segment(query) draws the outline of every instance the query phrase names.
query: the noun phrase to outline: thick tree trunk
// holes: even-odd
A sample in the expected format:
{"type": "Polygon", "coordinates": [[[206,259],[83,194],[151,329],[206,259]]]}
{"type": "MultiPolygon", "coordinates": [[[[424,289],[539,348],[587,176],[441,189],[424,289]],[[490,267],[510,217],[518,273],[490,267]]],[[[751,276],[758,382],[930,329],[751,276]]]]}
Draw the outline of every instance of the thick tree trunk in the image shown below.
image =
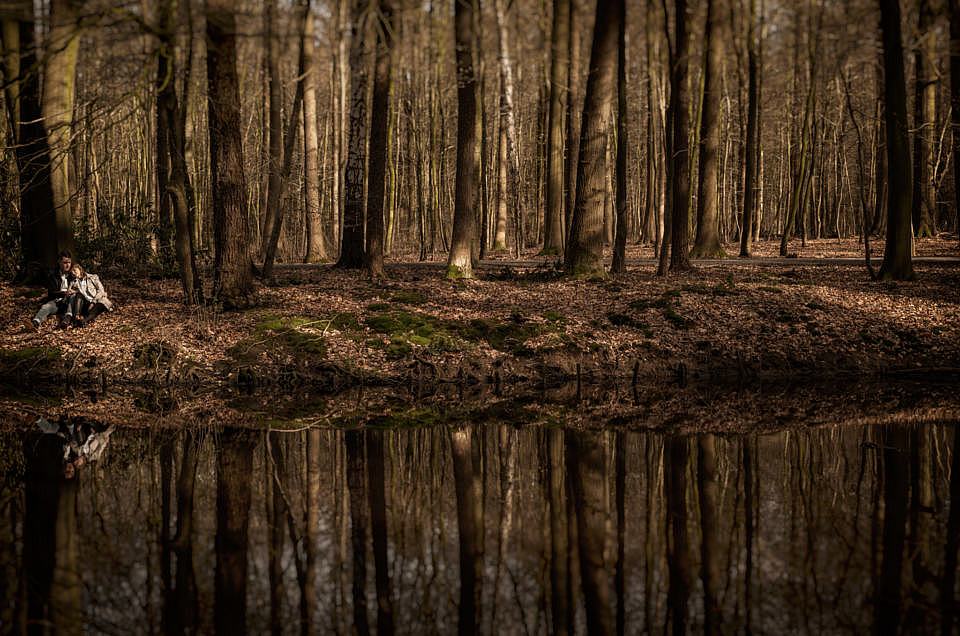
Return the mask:
{"type": "Polygon", "coordinates": [[[909,144],[899,0],[881,0],[881,27],[885,84],[885,122],[887,142],[887,179],[889,190],[887,205],[887,236],[883,261],[879,277],[886,279],[905,280],[914,278],[912,258],[911,205],[912,179],[909,144]]]}
{"type": "Polygon", "coordinates": [[[566,254],[572,223],[573,211],[575,204],[579,163],[579,153],[582,109],[584,104],[583,97],[580,92],[581,46],[580,22],[577,16],[577,1],[570,0],[568,28],[569,34],[569,61],[568,84],[569,89],[566,107],[566,140],[567,150],[566,154],[565,177],[566,193],[564,211],[564,254],[566,254]]]}
{"type": "Polygon", "coordinates": [[[476,115],[477,111],[476,80],[473,67],[474,22],[475,0],[463,0],[455,3],[455,50],[457,70],[457,89],[458,111],[455,198],[453,230],[447,269],[447,279],[473,278],[473,249],[475,229],[475,208],[477,195],[476,146],[476,115]]]}
{"type": "Polygon", "coordinates": [[[42,105],[43,117],[49,141],[50,155],[50,174],[55,214],[56,231],[54,236],[57,250],[73,250],[73,206],[70,185],[70,152],[76,84],[76,70],[80,41],[79,16],[79,4],[74,0],[52,0],[50,4],[50,28],[47,38],[44,62],[42,105]]]}
{"type": "Polygon", "coordinates": [[[267,0],[264,4],[264,20],[263,43],[268,97],[267,112],[268,129],[263,132],[268,136],[267,157],[267,183],[266,206],[263,212],[261,243],[261,253],[266,254],[269,244],[278,216],[278,208],[282,203],[282,179],[281,175],[283,146],[282,111],[283,101],[279,67],[279,55],[275,31],[277,0],[267,0]]]}
{"type": "Polygon", "coordinates": [[[384,198],[387,176],[388,146],[387,142],[389,109],[393,22],[392,0],[379,0],[379,19],[376,30],[376,49],[369,146],[369,178],[367,201],[366,265],[370,277],[375,280],[383,279],[384,209],[384,198]]]}
{"type": "Polygon", "coordinates": [[[626,73],[626,25],[625,2],[619,3],[621,13],[619,21],[618,46],[617,96],[618,108],[617,112],[616,133],[615,205],[616,221],[611,273],[624,273],[626,269],[626,257],[625,253],[628,227],[627,170],[627,154],[629,145],[628,132],[628,115],[626,73]]]}
{"type": "Polygon", "coordinates": [[[326,241],[321,206],[319,143],[317,103],[319,72],[315,52],[315,32],[314,17],[308,1],[303,36],[304,75],[302,80],[304,85],[303,105],[304,123],[304,185],[306,192],[307,249],[304,259],[306,263],[316,263],[328,260],[326,241]]]}
{"type": "Polygon", "coordinates": [[[16,278],[23,282],[40,282],[57,259],[58,244],[49,238],[56,235],[56,222],[50,172],[50,150],[41,110],[39,74],[31,71],[37,64],[34,9],[31,0],[22,0],[19,19],[5,18],[2,24],[3,51],[3,74],[5,85],[5,102],[15,143],[14,152],[18,172],[20,207],[21,266],[16,278]]]}
{"type": "Polygon", "coordinates": [[[344,188],[345,196],[340,254],[337,266],[345,268],[362,268],[364,260],[364,187],[366,175],[367,125],[367,89],[368,75],[364,55],[367,30],[365,24],[366,9],[369,5],[368,0],[353,0],[351,8],[351,39],[349,59],[350,83],[349,133],[347,147],[347,157],[344,188]]]}
{"type": "Polygon", "coordinates": [[[687,27],[688,9],[686,0],[677,0],[675,11],[675,27],[676,49],[671,72],[671,116],[672,152],[670,158],[673,163],[671,173],[671,238],[670,271],[690,270],[689,251],[690,166],[689,156],[690,90],[687,79],[690,53],[690,41],[687,27]]]}
{"type": "Polygon", "coordinates": [[[565,173],[565,150],[564,145],[565,117],[570,93],[569,88],[570,66],[569,53],[571,0],[553,0],[550,82],[550,99],[548,117],[548,139],[547,160],[546,205],[544,220],[544,254],[559,254],[563,251],[565,207],[564,191],[565,173]]]}
{"type": "Polygon", "coordinates": [[[697,225],[695,241],[691,256],[701,258],[724,257],[725,253],[721,245],[719,236],[718,183],[718,171],[720,140],[721,74],[724,51],[724,42],[720,27],[723,14],[720,0],[707,0],[707,9],[703,101],[700,138],[701,152],[699,163],[697,209],[697,225]]]}
{"type": "Polygon", "coordinates": [[[252,275],[252,264],[249,252],[249,233],[247,211],[247,191],[243,169],[239,85],[236,64],[237,33],[234,6],[230,0],[207,0],[207,62],[209,138],[212,181],[212,199],[214,246],[214,273],[213,294],[227,309],[248,307],[253,302],[252,275]]]}
{"type": "Polygon", "coordinates": [[[623,0],[597,3],[595,25],[580,136],[575,205],[573,209],[570,235],[565,256],[565,269],[568,274],[579,276],[604,275],[603,260],[603,226],[606,184],[606,149],[613,91],[617,75],[617,46],[621,13],[619,5],[623,0]]]}

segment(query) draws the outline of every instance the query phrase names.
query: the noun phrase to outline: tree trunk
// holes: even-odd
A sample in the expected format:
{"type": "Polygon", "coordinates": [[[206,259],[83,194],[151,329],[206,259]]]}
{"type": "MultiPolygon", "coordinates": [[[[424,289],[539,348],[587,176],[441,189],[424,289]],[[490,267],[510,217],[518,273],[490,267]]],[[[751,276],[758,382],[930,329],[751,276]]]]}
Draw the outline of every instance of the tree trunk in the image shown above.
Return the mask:
{"type": "Polygon", "coordinates": [[[379,0],[379,17],[376,30],[376,50],[369,147],[369,180],[367,198],[366,264],[370,277],[375,280],[383,279],[384,209],[384,195],[387,176],[388,148],[387,144],[391,67],[393,22],[392,0],[379,0]]]}
{"type": "Polygon", "coordinates": [[[308,0],[306,19],[303,35],[304,72],[303,81],[304,88],[303,103],[304,125],[304,185],[306,193],[307,248],[304,260],[308,263],[325,262],[328,258],[321,206],[320,181],[319,141],[317,105],[319,69],[316,61],[314,35],[315,30],[314,19],[308,0]]]}
{"type": "Polygon", "coordinates": [[[191,229],[191,210],[192,192],[186,166],[185,151],[185,134],[182,128],[181,106],[177,97],[175,79],[178,71],[175,56],[175,31],[173,18],[176,14],[176,0],[166,0],[159,5],[158,23],[159,49],[157,80],[156,128],[157,180],[161,210],[169,205],[168,212],[162,212],[161,217],[172,215],[175,230],[174,251],[179,269],[184,298],[187,305],[202,302],[202,290],[191,229]]]}
{"type": "Polygon", "coordinates": [[[42,111],[48,137],[51,163],[50,174],[55,214],[55,238],[57,250],[72,250],[74,245],[72,204],[69,163],[76,84],[76,70],[80,41],[79,18],[79,4],[74,0],[52,0],[50,4],[50,29],[47,37],[43,78],[42,111]]]}
{"type": "Polygon", "coordinates": [[[889,189],[887,204],[887,237],[880,277],[884,279],[907,280],[914,278],[912,258],[911,206],[912,178],[909,145],[899,0],[881,0],[881,27],[885,84],[885,122],[887,142],[887,178],[889,189]]]}
{"type": "Polygon", "coordinates": [[[478,521],[476,512],[479,508],[482,495],[480,476],[475,469],[473,458],[474,452],[472,434],[468,427],[449,431],[456,498],[459,553],[460,591],[458,633],[464,635],[478,633],[481,616],[483,558],[482,537],[483,533],[482,516],[478,521]]]}
{"type": "Polygon", "coordinates": [[[756,193],[755,186],[758,156],[756,150],[758,142],[757,136],[759,119],[758,68],[756,56],[756,37],[755,32],[756,10],[756,0],[750,0],[750,8],[748,20],[747,48],[748,62],[748,107],[745,155],[745,178],[743,198],[743,214],[740,232],[740,257],[750,257],[752,253],[752,229],[755,217],[756,193]]]}
{"type": "Polygon", "coordinates": [[[252,264],[249,252],[249,233],[247,211],[247,191],[243,169],[239,85],[236,64],[237,29],[233,3],[229,0],[207,0],[207,62],[209,141],[212,179],[212,194],[214,249],[214,274],[213,293],[226,309],[247,307],[253,303],[252,264]]]}
{"type": "Polygon", "coordinates": [[[704,598],[704,633],[708,635],[723,633],[722,616],[720,601],[722,573],[722,556],[718,537],[719,487],[717,479],[716,452],[716,438],[710,434],[703,434],[698,440],[697,480],[699,498],[701,539],[701,576],[704,598]]]}
{"type": "Polygon", "coordinates": [[[603,275],[603,227],[606,184],[606,149],[613,91],[617,75],[617,44],[619,35],[620,5],[623,0],[597,3],[595,25],[580,136],[575,205],[573,209],[570,235],[565,256],[565,269],[568,274],[579,276],[603,275]]]}
{"type": "Polygon", "coordinates": [[[457,93],[458,109],[455,199],[453,229],[446,277],[452,279],[473,278],[473,248],[475,229],[475,217],[474,213],[477,195],[476,150],[476,115],[477,111],[476,80],[473,67],[474,22],[475,0],[463,0],[455,3],[454,25],[455,29],[455,49],[457,72],[457,93]]]}
{"type": "Polygon", "coordinates": [[[43,280],[47,272],[57,261],[58,244],[49,238],[56,235],[56,223],[50,173],[50,150],[41,110],[39,74],[30,70],[36,66],[35,23],[33,4],[28,0],[23,0],[18,19],[5,17],[2,24],[2,32],[4,55],[3,71],[5,87],[5,100],[12,132],[19,184],[21,261],[17,279],[23,282],[38,282],[43,280]]]}
{"type": "Polygon", "coordinates": [[[720,141],[720,105],[721,95],[720,84],[724,50],[723,37],[720,26],[723,13],[718,0],[707,0],[707,23],[706,28],[703,100],[700,141],[701,153],[699,164],[697,206],[697,225],[695,241],[691,256],[702,258],[724,257],[725,253],[720,242],[718,223],[719,219],[718,202],[718,165],[720,141]]]}
{"type": "MultiPolygon", "coordinates": [[[[501,214],[505,202],[514,211],[516,244],[520,246],[523,229],[522,221],[520,191],[519,158],[514,101],[514,88],[513,63],[507,26],[505,0],[494,0],[497,26],[498,57],[500,81],[500,113],[501,141],[506,141],[505,146],[501,151],[501,159],[506,159],[501,168],[506,167],[506,195],[501,204],[501,214]]],[[[500,222],[498,216],[498,228],[500,222]]]]}
{"type": "Polygon", "coordinates": [[[345,178],[345,198],[340,256],[337,263],[339,267],[357,269],[362,267],[364,262],[364,187],[366,174],[367,126],[367,66],[364,55],[366,36],[365,15],[370,3],[366,0],[353,0],[351,8],[351,28],[352,35],[349,58],[350,78],[350,96],[349,129],[345,178]]]}
{"type": "Polygon", "coordinates": [[[952,125],[953,164],[954,178],[954,199],[956,219],[955,231],[960,239],[960,0],[950,0],[950,17],[949,22],[950,44],[949,48],[950,66],[951,112],[952,125]]]}
{"type": "Polygon", "coordinates": [[[687,0],[677,0],[675,11],[675,28],[676,50],[671,71],[671,132],[673,139],[671,158],[673,165],[671,172],[671,238],[670,271],[690,270],[689,251],[690,165],[689,160],[690,88],[687,81],[690,51],[689,35],[687,28],[687,0]]]}
{"type": "Polygon", "coordinates": [[[283,142],[282,117],[282,87],[280,78],[277,39],[274,33],[276,20],[277,0],[267,0],[264,4],[264,21],[263,42],[268,100],[267,109],[267,128],[264,132],[268,137],[267,156],[267,184],[266,205],[263,212],[261,243],[261,253],[266,253],[278,217],[277,208],[283,204],[281,191],[282,185],[282,164],[283,142]]]}
{"type": "Polygon", "coordinates": [[[916,173],[913,180],[912,203],[912,221],[915,237],[935,237],[936,200],[934,176],[932,172],[936,161],[937,105],[937,90],[939,82],[937,44],[933,30],[934,15],[930,0],[920,0],[919,11],[918,39],[915,51],[914,153],[913,158],[916,173]]]}
{"type": "Polygon", "coordinates": [[[628,227],[627,171],[628,133],[628,115],[626,73],[626,27],[625,2],[619,2],[621,12],[619,23],[618,43],[617,98],[618,105],[616,129],[615,209],[616,213],[616,221],[611,270],[613,274],[626,272],[626,257],[625,253],[628,227]]]}
{"type": "Polygon", "coordinates": [[[550,99],[548,117],[548,140],[547,159],[546,206],[544,220],[544,237],[543,254],[562,254],[564,235],[564,184],[565,168],[564,139],[565,117],[569,96],[570,66],[569,53],[571,0],[553,0],[550,82],[550,99]]]}

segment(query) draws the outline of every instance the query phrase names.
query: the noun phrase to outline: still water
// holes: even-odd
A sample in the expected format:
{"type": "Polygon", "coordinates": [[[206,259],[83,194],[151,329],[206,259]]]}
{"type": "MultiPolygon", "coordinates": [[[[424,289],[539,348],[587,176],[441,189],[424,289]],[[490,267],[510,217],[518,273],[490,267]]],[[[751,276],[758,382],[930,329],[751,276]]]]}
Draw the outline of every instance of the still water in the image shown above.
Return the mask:
{"type": "Polygon", "coordinates": [[[561,420],[539,425],[457,422],[418,426],[407,426],[275,431],[203,427],[177,432],[114,427],[96,459],[64,478],[64,439],[37,429],[0,434],[0,626],[3,632],[132,633],[563,633],[855,633],[870,632],[955,633],[958,531],[960,527],[960,443],[955,424],[821,426],[744,435],[672,434],[657,431],[593,430],[561,420]]]}

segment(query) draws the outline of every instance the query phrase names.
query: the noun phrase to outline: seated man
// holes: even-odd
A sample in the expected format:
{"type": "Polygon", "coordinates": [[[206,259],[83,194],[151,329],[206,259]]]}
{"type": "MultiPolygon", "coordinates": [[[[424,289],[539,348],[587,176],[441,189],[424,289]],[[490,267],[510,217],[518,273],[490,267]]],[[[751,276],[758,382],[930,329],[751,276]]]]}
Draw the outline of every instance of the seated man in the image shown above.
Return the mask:
{"type": "Polygon", "coordinates": [[[66,328],[72,321],[72,298],[77,292],[70,287],[73,280],[70,272],[73,264],[70,252],[64,251],[59,254],[58,264],[51,272],[47,281],[48,293],[44,303],[31,321],[33,328],[38,329],[41,325],[51,314],[62,315],[59,325],[60,328],[66,328]]]}

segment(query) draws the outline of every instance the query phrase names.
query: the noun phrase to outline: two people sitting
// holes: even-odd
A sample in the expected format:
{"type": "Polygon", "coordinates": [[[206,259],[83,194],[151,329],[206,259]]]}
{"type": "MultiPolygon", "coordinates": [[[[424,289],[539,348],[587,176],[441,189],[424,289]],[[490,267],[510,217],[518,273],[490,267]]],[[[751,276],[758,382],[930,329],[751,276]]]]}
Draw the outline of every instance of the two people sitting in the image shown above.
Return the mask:
{"type": "Polygon", "coordinates": [[[31,321],[33,328],[38,329],[49,316],[54,315],[59,317],[58,327],[64,329],[73,325],[80,326],[90,323],[103,312],[112,310],[113,306],[98,276],[87,272],[80,264],[74,263],[70,252],[64,251],[59,254],[58,263],[48,278],[48,293],[44,303],[31,321]]]}

